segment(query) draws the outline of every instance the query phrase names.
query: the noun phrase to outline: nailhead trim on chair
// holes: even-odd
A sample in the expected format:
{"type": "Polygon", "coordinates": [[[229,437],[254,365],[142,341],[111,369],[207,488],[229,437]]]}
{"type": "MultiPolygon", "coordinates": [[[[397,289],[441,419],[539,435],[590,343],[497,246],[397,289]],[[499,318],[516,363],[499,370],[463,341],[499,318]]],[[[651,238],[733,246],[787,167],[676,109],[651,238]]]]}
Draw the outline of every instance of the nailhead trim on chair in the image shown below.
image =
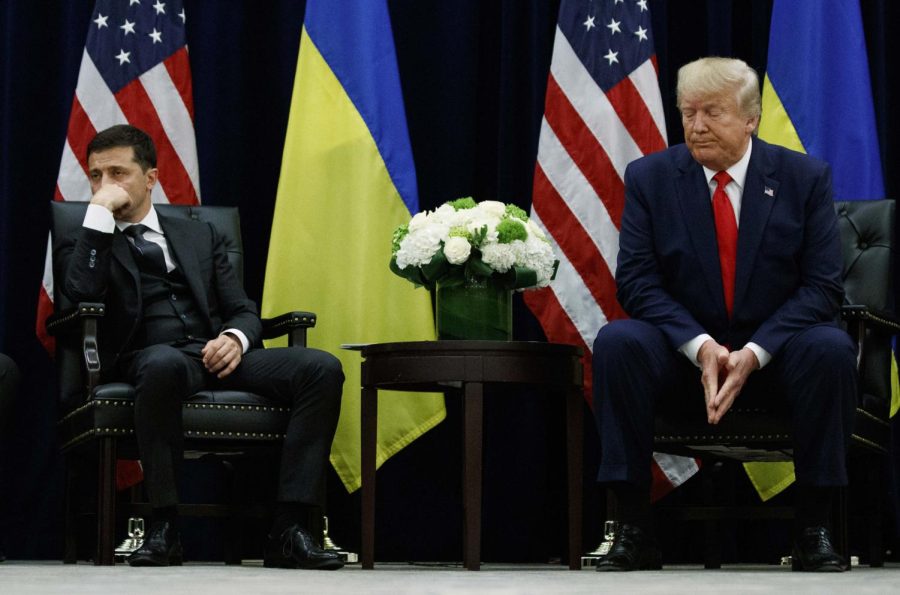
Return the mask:
{"type": "Polygon", "coordinates": [[[108,400],[104,399],[96,400],[96,399],[87,402],[69,413],[58,422],[58,426],[71,417],[89,408],[103,405],[110,406],[108,405],[116,406],[133,407],[133,401],[127,400],[108,400]]]}
{"type": "Polygon", "coordinates": [[[883,419],[879,418],[865,410],[860,408],[857,408],[856,412],[864,415],[869,418],[873,421],[887,427],[889,426],[889,423],[883,419]]]}
{"type": "Polygon", "coordinates": [[[209,403],[192,403],[188,402],[183,404],[188,408],[199,409],[235,410],[240,410],[244,411],[249,410],[271,412],[288,412],[288,408],[282,407],[276,407],[253,405],[255,406],[241,405],[232,405],[209,403]]]}
{"type": "Polygon", "coordinates": [[[776,434],[772,435],[734,435],[720,436],[716,435],[710,436],[690,436],[686,437],[681,435],[661,435],[655,438],[659,441],[665,441],[674,440],[678,441],[689,440],[704,442],[720,442],[723,440],[758,440],[785,440],[791,437],[787,434],[776,434]]]}
{"type": "Polygon", "coordinates": [[[192,437],[241,438],[258,438],[275,440],[276,439],[284,439],[285,435],[276,433],[239,432],[223,431],[198,431],[186,430],[185,435],[192,437]]]}

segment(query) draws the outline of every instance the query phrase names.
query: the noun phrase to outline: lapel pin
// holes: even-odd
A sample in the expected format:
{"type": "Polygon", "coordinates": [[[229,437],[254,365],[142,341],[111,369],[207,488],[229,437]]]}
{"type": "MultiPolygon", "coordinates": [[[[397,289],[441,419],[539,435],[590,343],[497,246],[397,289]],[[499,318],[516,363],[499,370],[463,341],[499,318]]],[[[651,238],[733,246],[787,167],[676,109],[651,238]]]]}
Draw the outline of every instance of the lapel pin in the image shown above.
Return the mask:
{"type": "Polygon", "coordinates": [[[774,197],[774,189],[770,187],[765,187],[764,190],[764,194],[770,197],[774,197]]]}

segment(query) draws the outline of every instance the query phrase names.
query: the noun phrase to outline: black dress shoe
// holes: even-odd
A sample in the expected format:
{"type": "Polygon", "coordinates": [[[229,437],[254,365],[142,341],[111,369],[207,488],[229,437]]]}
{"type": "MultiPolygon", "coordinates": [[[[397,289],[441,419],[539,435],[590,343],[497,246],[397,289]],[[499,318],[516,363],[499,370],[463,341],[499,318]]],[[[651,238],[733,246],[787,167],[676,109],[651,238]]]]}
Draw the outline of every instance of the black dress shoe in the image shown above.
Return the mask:
{"type": "Polygon", "coordinates": [[[596,570],[601,572],[610,571],[657,570],[662,569],[661,558],[661,553],[654,539],[649,536],[644,530],[634,525],[622,524],[617,531],[609,553],[598,562],[596,570]]]}
{"type": "Polygon", "coordinates": [[[325,550],[320,546],[306,530],[295,524],[283,531],[280,536],[276,537],[269,535],[264,558],[264,566],[278,568],[293,568],[335,570],[343,567],[344,562],[336,552],[325,550]]]}
{"type": "Polygon", "coordinates": [[[183,552],[178,531],[171,522],[154,522],[145,537],[143,544],[128,557],[127,562],[132,566],[181,566],[183,559],[183,552]]]}
{"type": "Polygon", "coordinates": [[[841,572],[849,570],[849,566],[842,556],[836,552],[831,542],[830,534],[827,528],[819,526],[820,527],[808,527],[802,530],[795,542],[792,553],[792,570],[797,571],[822,572],[841,572]]]}

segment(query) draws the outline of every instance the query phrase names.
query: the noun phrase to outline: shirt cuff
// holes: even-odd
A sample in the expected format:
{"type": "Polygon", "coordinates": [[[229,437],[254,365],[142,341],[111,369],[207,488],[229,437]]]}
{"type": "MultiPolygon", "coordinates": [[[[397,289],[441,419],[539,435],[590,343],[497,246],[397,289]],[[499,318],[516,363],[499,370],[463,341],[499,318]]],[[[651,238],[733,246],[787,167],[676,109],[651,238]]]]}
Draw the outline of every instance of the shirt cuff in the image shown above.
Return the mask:
{"type": "Polygon", "coordinates": [[[751,350],[756,356],[758,360],[759,364],[759,368],[761,369],[771,361],[772,355],[756,343],[749,342],[744,346],[751,350]]]}
{"type": "Polygon", "coordinates": [[[104,233],[113,233],[116,226],[113,214],[107,208],[97,204],[88,204],[85,216],[83,222],[83,226],[90,229],[104,233]]]}
{"type": "Polygon", "coordinates": [[[706,340],[713,339],[709,334],[704,333],[690,340],[679,347],[678,351],[687,357],[689,361],[699,368],[700,364],[697,360],[697,356],[700,348],[706,340]]]}
{"type": "Polygon", "coordinates": [[[249,347],[249,341],[246,335],[241,331],[235,328],[230,328],[225,330],[222,334],[230,334],[236,337],[240,342],[242,346],[242,354],[244,354],[248,351],[249,347]]]}

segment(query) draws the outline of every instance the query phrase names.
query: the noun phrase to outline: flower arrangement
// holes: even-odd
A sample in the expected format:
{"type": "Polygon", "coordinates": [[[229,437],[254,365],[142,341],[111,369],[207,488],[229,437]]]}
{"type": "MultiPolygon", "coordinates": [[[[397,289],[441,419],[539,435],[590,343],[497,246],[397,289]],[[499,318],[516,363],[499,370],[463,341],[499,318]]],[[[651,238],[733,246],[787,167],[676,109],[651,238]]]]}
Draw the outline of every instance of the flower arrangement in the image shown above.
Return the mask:
{"type": "Polygon", "coordinates": [[[432,212],[424,211],[415,215],[409,223],[398,227],[393,235],[391,270],[398,275],[430,289],[439,283],[445,286],[461,285],[469,281],[491,279],[507,289],[525,289],[546,287],[554,277],[558,263],[551,245],[543,232],[519,206],[493,201],[475,202],[470,196],[447,202],[432,212]]]}

